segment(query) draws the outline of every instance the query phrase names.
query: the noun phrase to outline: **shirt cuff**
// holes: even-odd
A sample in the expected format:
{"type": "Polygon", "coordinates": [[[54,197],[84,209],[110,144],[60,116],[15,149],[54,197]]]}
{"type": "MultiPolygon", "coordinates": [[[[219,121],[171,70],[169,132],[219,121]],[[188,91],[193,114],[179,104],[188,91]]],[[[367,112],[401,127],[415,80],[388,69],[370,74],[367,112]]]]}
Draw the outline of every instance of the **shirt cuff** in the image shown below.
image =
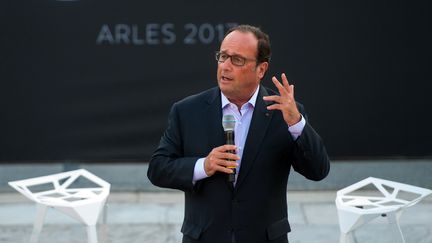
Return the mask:
{"type": "Polygon", "coordinates": [[[193,178],[192,183],[193,181],[193,185],[194,184],[198,181],[200,180],[208,177],[206,173],[205,174],[204,165],[205,158],[200,158],[200,160],[199,158],[195,164],[193,178]]]}
{"type": "Polygon", "coordinates": [[[306,124],[306,121],[302,114],[301,116],[301,120],[297,123],[293,125],[288,127],[289,132],[290,132],[293,139],[296,140],[301,134],[306,124]]]}

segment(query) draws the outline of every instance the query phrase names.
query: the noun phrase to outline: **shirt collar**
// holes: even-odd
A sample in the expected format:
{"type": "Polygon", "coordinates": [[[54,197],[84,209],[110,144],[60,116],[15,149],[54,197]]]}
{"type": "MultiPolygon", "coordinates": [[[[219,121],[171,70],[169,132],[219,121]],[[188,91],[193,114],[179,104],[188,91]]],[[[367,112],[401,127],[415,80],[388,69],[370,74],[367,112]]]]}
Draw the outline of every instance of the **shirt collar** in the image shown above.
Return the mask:
{"type": "MultiPolygon", "coordinates": [[[[252,107],[255,107],[256,101],[260,87],[259,85],[256,90],[250,99],[246,103],[246,104],[248,103],[252,105],[252,107]]],[[[224,95],[221,90],[221,98],[222,108],[226,107],[227,105],[231,103],[225,95],[224,95]]]]}

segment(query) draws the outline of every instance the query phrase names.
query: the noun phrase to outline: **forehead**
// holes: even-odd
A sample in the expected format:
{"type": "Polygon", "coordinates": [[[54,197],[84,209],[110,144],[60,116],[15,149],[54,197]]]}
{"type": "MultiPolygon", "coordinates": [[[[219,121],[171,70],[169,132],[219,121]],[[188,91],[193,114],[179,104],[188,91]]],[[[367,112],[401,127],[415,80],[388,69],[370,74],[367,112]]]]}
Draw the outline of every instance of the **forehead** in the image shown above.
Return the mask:
{"type": "Polygon", "coordinates": [[[221,44],[220,50],[228,53],[229,54],[237,54],[245,56],[252,56],[250,57],[256,56],[257,52],[258,45],[258,41],[254,34],[250,32],[233,31],[227,35],[224,39],[221,44]]]}

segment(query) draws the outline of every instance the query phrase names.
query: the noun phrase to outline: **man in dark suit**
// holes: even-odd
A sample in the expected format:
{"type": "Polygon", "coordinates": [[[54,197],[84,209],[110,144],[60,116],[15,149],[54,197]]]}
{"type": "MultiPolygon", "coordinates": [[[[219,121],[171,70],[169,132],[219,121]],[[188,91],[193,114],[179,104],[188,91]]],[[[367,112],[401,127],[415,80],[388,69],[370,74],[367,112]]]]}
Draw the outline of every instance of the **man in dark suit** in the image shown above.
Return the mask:
{"type": "Polygon", "coordinates": [[[282,84],[276,77],[271,78],[279,93],[263,87],[260,83],[268,68],[271,51],[269,37],[258,28],[247,25],[240,25],[228,31],[216,56],[218,63],[217,79],[219,86],[186,98],[174,104],[170,112],[168,126],[151,160],[148,171],[148,176],[152,183],[158,186],[182,190],[185,194],[185,216],[182,228],[183,242],[194,243],[237,243],[288,242],[287,235],[290,230],[287,214],[286,190],[290,167],[310,180],[320,180],[326,177],[329,171],[330,164],[325,148],[319,136],[307,121],[303,106],[294,100],[294,86],[289,84],[285,74],[281,75],[282,84]],[[222,125],[222,116],[227,114],[233,115],[236,121],[235,132],[235,145],[226,145],[222,125]],[[234,172],[230,167],[238,167],[234,183],[227,180],[227,175],[234,172]],[[235,150],[237,154],[231,154],[229,150],[235,150]]]}

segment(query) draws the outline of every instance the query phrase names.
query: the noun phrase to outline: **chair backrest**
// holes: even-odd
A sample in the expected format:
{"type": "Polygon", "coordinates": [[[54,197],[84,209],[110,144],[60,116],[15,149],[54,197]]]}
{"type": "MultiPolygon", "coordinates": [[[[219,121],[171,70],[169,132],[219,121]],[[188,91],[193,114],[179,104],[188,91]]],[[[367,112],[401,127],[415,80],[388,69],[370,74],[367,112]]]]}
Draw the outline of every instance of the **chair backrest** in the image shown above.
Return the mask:
{"type": "Polygon", "coordinates": [[[110,184],[93,174],[84,169],[80,169],[72,171],[55,174],[22,180],[9,182],[9,185],[31,200],[51,206],[68,206],[81,205],[90,201],[98,201],[105,200],[109,194],[110,188],[110,184]],[[84,179],[86,183],[82,183],[84,179]]]}
{"type": "Polygon", "coordinates": [[[352,185],[342,189],[337,192],[336,203],[337,207],[354,212],[366,214],[369,213],[383,213],[396,210],[414,205],[424,198],[431,194],[432,194],[432,190],[387,180],[371,177],[369,177],[352,185]],[[371,195],[367,195],[368,191],[365,193],[364,189],[373,189],[375,192],[371,195]]]}

